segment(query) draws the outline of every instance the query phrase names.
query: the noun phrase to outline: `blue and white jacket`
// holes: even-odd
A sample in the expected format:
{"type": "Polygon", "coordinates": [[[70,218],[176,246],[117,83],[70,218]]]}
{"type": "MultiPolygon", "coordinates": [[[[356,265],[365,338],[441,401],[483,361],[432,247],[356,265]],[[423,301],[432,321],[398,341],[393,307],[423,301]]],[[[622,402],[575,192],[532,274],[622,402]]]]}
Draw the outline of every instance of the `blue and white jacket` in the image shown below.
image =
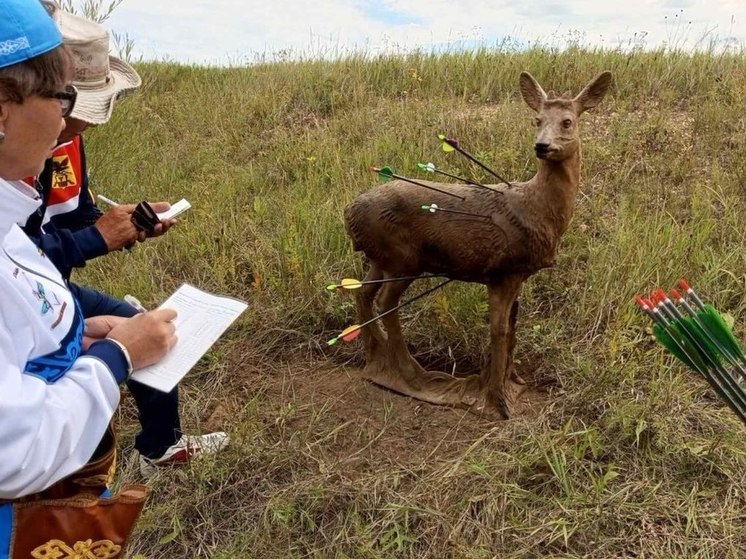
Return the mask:
{"type": "Polygon", "coordinates": [[[0,499],[12,499],[40,491],[83,467],[93,454],[119,402],[119,384],[127,376],[127,361],[121,349],[115,344],[104,340],[94,343],[87,352],[82,350],[83,318],[60,273],[40,249],[23,233],[18,224],[24,224],[40,203],[33,188],[20,181],[9,182],[0,180],[0,348],[0,499]]]}

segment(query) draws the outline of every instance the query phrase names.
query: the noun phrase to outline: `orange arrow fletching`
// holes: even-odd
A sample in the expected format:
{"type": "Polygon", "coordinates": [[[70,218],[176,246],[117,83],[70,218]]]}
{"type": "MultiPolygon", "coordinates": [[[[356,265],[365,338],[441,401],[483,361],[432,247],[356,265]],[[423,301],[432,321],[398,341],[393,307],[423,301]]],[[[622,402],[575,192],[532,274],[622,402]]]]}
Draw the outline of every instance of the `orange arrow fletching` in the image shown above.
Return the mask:
{"type": "Polygon", "coordinates": [[[358,325],[352,325],[343,330],[338,336],[327,341],[327,345],[331,346],[336,344],[340,340],[347,342],[352,341],[358,337],[361,331],[361,327],[358,325]]]}
{"type": "Polygon", "coordinates": [[[339,336],[343,341],[347,342],[351,342],[359,336],[361,329],[359,325],[352,325],[341,332],[339,336]]]}

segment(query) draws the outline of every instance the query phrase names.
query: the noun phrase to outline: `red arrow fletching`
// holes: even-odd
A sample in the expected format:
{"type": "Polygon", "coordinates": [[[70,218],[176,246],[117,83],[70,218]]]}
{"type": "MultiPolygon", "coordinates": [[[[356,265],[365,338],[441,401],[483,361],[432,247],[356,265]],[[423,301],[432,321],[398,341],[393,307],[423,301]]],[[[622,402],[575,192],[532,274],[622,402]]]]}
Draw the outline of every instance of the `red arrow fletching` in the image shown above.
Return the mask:
{"type": "Polygon", "coordinates": [[[361,327],[358,325],[352,325],[341,332],[339,336],[342,340],[346,342],[350,342],[357,338],[361,331],[361,327]]]}

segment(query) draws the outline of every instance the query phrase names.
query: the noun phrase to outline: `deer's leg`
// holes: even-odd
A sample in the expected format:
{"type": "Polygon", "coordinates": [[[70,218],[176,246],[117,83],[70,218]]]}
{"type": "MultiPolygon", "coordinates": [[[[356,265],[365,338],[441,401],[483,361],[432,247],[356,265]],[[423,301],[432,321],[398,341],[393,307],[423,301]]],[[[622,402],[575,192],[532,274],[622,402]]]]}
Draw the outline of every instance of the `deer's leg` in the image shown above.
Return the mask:
{"type": "MultiPolygon", "coordinates": [[[[408,351],[399,320],[398,310],[383,316],[382,320],[385,330],[385,345],[380,345],[372,359],[368,360],[365,373],[369,380],[397,391],[401,392],[403,388],[412,377],[422,370],[408,351]]],[[[381,290],[378,299],[378,307],[381,314],[388,312],[399,304],[402,295],[411,284],[411,280],[386,283],[381,290]]],[[[386,274],[386,277],[394,277],[386,274]]]]}
{"type": "Polygon", "coordinates": [[[496,407],[498,412],[506,419],[510,416],[508,391],[510,378],[509,366],[511,365],[515,324],[511,324],[511,315],[523,278],[519,276],[511,276],[488,286],[490,321],[490,361],[488,367],[482,374],[481,382],[485,396],[484,407],[496,407]]]}
{"type": "MultiPolygon", "coordinates": [[[[457,378],[442,372],[427,371],[411,356],[404,338],[397,311],[382,317],[387,336],[386,355],[374,363],[369,363],[364,372],[365,376],[372,382],[413,398],[436,404],[467,408],[471,409],[476,403],[483,400],[483,395],[478,377],[464,378],[457,378]]],[[[411,282],[396,282],[385,285],[379,297],[379,309],[384,313],[399,304],[402,295],[411,282]]]]}
{"type": "Polygon", "coordinates": [[[517,296],[511,308],[509,320],[509,336],[508,359],[508,372],[512,381],[519,385],[525,385],[526,383],[524,379],[516,372],[514,361],[514,354],[516,342],[516,337],[517,319],[520,303],[520,297],[517,296]]]}
{"type": "MultiPolygon", "coordinates": [[[[375,298],[382,284],[378,283],[363,285],[356,293],[356,301],[360,325],[374,317],[374,304],[375,298]]],[[[378,322],[374,322],[362,329],[361,336],[365,354],[366,362],[370,362],[386,343],[386,337],[379,326],[378,322]]],[[[379,280],[383,278],[383,273],[375,262],[371,262],[369,269],[363,281],[379,280]]]]}

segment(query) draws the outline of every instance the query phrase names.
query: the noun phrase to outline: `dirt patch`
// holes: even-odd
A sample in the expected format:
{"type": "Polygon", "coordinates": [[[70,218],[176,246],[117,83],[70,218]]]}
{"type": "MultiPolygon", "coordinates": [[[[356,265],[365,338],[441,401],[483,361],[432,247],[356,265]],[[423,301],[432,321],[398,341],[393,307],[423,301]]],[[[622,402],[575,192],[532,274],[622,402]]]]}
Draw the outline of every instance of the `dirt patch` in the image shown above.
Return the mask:
{"type": "Polygon", "coordinates": [[[266,430],[276,431],[277,440],[286,440],[293,433],[315,452],[322,450],[326,460],[357,471],[390,466],[401,468],[423,463],[428,457],[448,460],[461,453],[483,435],[497,428],[511,429],[516,423],[533,420],[548,401],[546,392],[529,387],[514,406],[514,417],[508,421],[496,421],[483,418],[462,410],[428,404],[379,387],[363,379],[360,368],[332,364],[326,361],[314,362],[295,360],[286,363],[271,363],[247,372],[245,366],[235,366],[232,370],[243,370],[241,381],[232,375],[224,394],[235,396],[224,398],[205,415],[204,426],[213,429],[225,428],[243,415],[241,408],[250,397],[261,394],[261,403],[254,412],[266,430]]]}

